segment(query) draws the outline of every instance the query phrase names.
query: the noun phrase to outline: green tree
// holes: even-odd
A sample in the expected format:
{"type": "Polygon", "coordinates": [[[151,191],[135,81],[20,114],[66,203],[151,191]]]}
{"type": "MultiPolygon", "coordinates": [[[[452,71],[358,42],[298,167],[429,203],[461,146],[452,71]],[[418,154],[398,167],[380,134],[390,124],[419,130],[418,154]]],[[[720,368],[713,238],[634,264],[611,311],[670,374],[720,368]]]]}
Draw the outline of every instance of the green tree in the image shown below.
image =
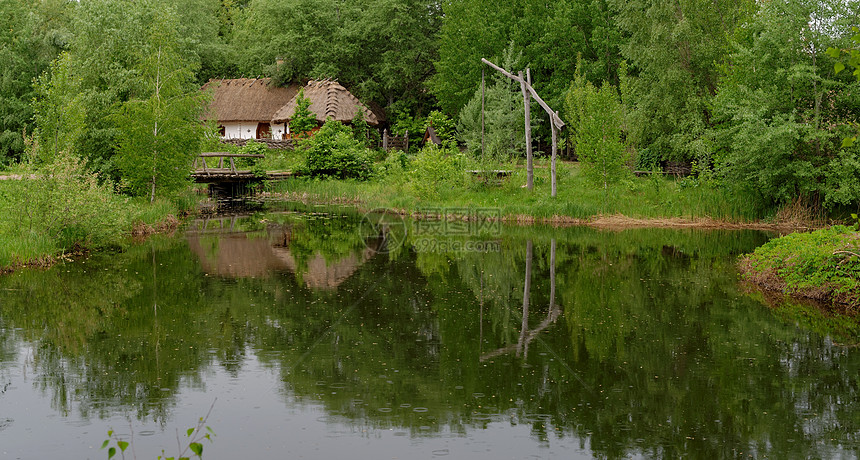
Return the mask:
{"type": "Polygon", "coordinates": [[[300,136],[307,135],[305,134],[317,126],[316,116],[309,110],[311,102],[304,94],[304,89],[301,88],[296,98],[296,106],[293,115],[289,122],[290,130],[300,136]]]}
{"type": "Polygon", "coordinates": [[[279,85],[308,79],[334,78],[350,88],[363,100],[372,100],[390,107],[397,103],[412,107],[426,106],[430,102],[423,83],[432,72],[436,47],[434,43],[440,18],[437,2],[426,0],[360,0],[349,2],[337,0],[252,0],[237,21],[234,44],[241,61],[240,68],[245,75],[272,75],[279,85]],[[276,64],[277,57],[282,59],[282,64],[276,64]]]}
{"type": "Polygon", "coordinates": [[[134,83],[135,95],[123,104],[113,117],[120,135],[116,162],[132,194],[139,195],[148,194],[151,202],[155,199],[157,193],[166,194],[186,184],[193,158],[198,154],[204,131],[199,119],[203,105],[200,92],[194,82],[188,63],[183,61],[175,47],[177,30],[174,16],[168,10],[158,13],[159,17],[152,23],[147,47],[139,49],[139,62],[134,83]]]}
{"type": "Polygon", "coordinates": [[[34,112],[32,101],[38,95],[32,80],[39,78],[61,51],[66,49],[72,37],[68,26],[77,3],[58,0],[45,0],[37,2],[23,2],[19,0],[0,0],[0,11],[4,12],[0,20],[0,164],[20,160],[25,147],[23,135],[32,133],[34,112]]]}
{"type": "Polygon", "coordinates": [[[843,138],[850,133],[848,122],[853,121],[860,110],[860,83],[850,75],[834,73],[834,60],[824,52],[829,47],[846,47],[850,42],[850,26],[858,21],[858,2],[797,0],[785,3],[775,2],[762,5],[761,9],[739,32],[714,104],[718,128],[713,131],[718,150],[717,166],[727,179],[740,183],[758,192],[765,201],[777,204],[788,203],[799,198],[812,205],[823,204],[827,206],[856,202],[860,197],[860,190],[856,185],[860,177],[860,149],[854,147],[840,151],[843,138]]]}
{"type": "Polygon", "coordinates": [[[589,180],[602,185],[605,193],[609,185],[630,174],[625,164],[626,151],[621,139],[622,111],[617,91],[613,86],[606,82],[598,89],[578,74],[567,95],[565,107],[573,137],[576,153],[581,162],[583,172],[589,180]]]}
{"type": "MultiPolygon", "coordinates": [[[[480,58],[486,58],[498,64],[499,58],[511,42],[516,43],[523,53],[523,63],[530,67],[534,85],[545,101],[552,107],[562,105],[565,93],[574,74],[577,54],[583,54],[588,78],[598,82],[604,80],[615,82],[622,35],[615,23],[615,12],[609,8],[605,0],[562,0],[551,2],[532,0],[516,0],[505,2],[485,0],[452,0],[443,3],[444,18],[439,35],[439,56],[435,63],[436,74],[430,78],[428,85],[437,98],[442,109],[449,114],[457,114],[473,97],[475,88],[480,84],[483,65],[480,58]]],[[[545,125],[543,135],[549,137],[549,128],[545,125]]]]}
{"type": "Polygon", "coordinates": [[[193,73],[201,72],[201,60],[210,48],[217,45],[217,5],[210,0],[170,0],[166,2],[143,0],[132,2],[121,0],[89,0],[75,5],[75,14],[70,27],[75,33],[62,59],[57,60],[48,75],[40,79],[37,121],[40,145],[48,152],[58,150],[54,144],[61,143],[61,148],[85,159],[90,167],[115,179],[120,179],[120,172],[114,157],[120,144],[119,137],[122,133],[110,115],[116,112],[116,107],[134,98],[144,98],[140,85],[142,50],[152,50],[150,39],[158,21],[169,23],[172,30],[169,46],[182,60],[182,66],[193,73]],[[80,130],[70,133],[64,129],[67,123],[59,123],[68,107],[73,107],[80,130]]]}
{"type": "MultiPolygon", "coordinates": [[[[483,141],[484,154],[486,158],[502,161],[525,155],[525,118],[522,93],[519,84],[488,67],[488,75],[482,108],[482,92],[479,81],[471,99],[459,112],[458,129],[460,137],[465,143],[469,151],[475,154],[481,154],[483,141]],[[484,130],[482,140],[482,109],[484,130]]],[[[522,68],[523,57],[521,52],[514,52],[516,47],[512,42],[503,53],[502,60],[498,63],[502,68],[510,70],[522,68]]],[[[538,118],[532,116],[533,130],[538,118]]]]}
{"type": "MultiPolygon", "coordinates": [[[[846,69],[846,65],[854,68],[853,74],[860,82],[860,28],[856,27],[852,27],[852,31],[856,34],[852,38],[856,48],[844,50],[837,48],[831,47],[827,49],[827,54],[838,61],[834,65],[834,69],[837,74],[846,69]],[[839,60],[842,56],[843,52],[847,54],[847,62],[843,62],[839,60]]],[[[843,147],[852,147],[857,140],[858,135],[847,136],[843,141],[843,147]]],[[[855,127],[860,131],[860,126],[855,123],[855,127]]]]}
{"type": "Polygon", "coordinates": [[[625,102],[629,109],[628,140],[643,153],[643,159],[660,160],[665,159],[678,160],[706,158],[711,150],[703,140],[706,129],[712,125],[710,103],[719,84],[719,71],[714,64],[722,61],[726,54],[729,39],[737,27],[750,15],[756,4],[753,0],[609,0],[617,15],[617,25],[628,38],[621,48],[621,53],[630,65],[631,100],[625,102]]]}

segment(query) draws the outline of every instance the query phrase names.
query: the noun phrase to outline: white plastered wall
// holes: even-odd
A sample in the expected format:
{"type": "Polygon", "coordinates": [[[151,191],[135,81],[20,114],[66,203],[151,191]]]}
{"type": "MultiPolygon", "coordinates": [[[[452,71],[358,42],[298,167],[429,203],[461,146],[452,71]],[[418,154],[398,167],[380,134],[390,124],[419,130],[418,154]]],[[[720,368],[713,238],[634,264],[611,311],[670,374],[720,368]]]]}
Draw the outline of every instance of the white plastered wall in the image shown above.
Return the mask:
{"type": "MultiPolygon", "coordinates": [[[[225,127],[223,139],[255,139],[258,123],[256,122],[225,122],[220,124],[225,127]]],[[[277,123],[271,125],[272,138],[277,140],[282,139],[286,131],[285,124],[282,123],[278,124],[277,123]]]]}

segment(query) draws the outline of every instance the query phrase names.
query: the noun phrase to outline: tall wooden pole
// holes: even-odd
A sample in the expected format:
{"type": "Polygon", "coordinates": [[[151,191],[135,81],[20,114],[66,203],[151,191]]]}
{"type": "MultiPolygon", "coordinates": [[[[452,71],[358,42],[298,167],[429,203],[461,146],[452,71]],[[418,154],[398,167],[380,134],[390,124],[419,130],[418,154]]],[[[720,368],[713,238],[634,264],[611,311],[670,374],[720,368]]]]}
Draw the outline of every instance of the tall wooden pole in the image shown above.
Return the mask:
{"type": "Polygon", "coordinates": [[[531,132],[530,103],[530,94],[527,88],[527,83],[523,76],[522,70],[518,74],[518,75],[524,101],[525,123],[525,136],[527,165],[527,190],[533,190],[533,178],[534,174],[533,169],[533,164],[531,140],[531,132]]]}
{"type": "Polygon", "coordinates": [[[482,97],[481,122],[481,156],[482,162],[485,158],[485,70],[482,66],[482,72],[481,93],[482,97]]]}
{"type": "MultiPolygon", "coordinates": [[[[557,147],[558,139],[558,129],[555,124],[556,123],[551,122],[552,142],[551,169],[551,196],[556,197],[557,193],[556,170],[557,147]]],[[[555,112],[556,117],[558,117],[558,112],[555,112]]]]}

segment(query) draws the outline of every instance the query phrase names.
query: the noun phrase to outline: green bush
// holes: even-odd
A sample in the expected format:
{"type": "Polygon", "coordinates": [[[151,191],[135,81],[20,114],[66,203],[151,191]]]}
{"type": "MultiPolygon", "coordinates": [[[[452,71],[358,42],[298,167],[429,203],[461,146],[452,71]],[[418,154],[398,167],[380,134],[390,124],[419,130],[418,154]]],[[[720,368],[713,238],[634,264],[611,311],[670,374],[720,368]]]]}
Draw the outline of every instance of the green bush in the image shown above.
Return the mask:
{"type": "Polygon", "coordinates": [[[411,162],[407,154],[399,150],[395,150],[388,153],[383,162],[378,165],[378,175],[383,182],[389,184],[404,184],[408,179],[408,174],[410,170],[411,162]]]}
{"type": "MultiPolygon", "coordinates": [[[[4,219],[0,225],[0,229],[12,239],[20,238],[50,241],[53,248],[43,247],[43,251],[68,250],[76,246],[93,247],[109,246],[118,242],[131,225],[128,214],[116,211],[124,207],[129,199],[115,195],[113,184],[109,182],[100,182],[95,174],[86,170],[81,159],[61,153],[38,171],[26,173],[28,177],[18,181],[10,182],[4,191],[0,210],[4,216],[16,216],[14,222],[4,219]]],[[[25,262],[34,254],[11,254],[3,258],[8,262],[25,262]]]]}
{"type": "Polygon", "coordinates": [[[466,181],[464,167],[467,161],[464,155],[458,150],[454,148],[441,148],[434,145],[427,145],[412,159],[412,167],[409,174],[410,184],[418,196],[422,198],[437,198],[442,190],[447,189],[465,187],[466,181]]]}
{"type": "Polygon", "coordinates": [[[324,179],[331,178],[341,179],[352,178],[363,180],[369,179],[372,175],[373,169],[372,153],[354,138],[352,130],[338,121],[328,120],[314,136],[302,142],[302,146],[306,149],[306,173],[312,177],[324,179]]]}

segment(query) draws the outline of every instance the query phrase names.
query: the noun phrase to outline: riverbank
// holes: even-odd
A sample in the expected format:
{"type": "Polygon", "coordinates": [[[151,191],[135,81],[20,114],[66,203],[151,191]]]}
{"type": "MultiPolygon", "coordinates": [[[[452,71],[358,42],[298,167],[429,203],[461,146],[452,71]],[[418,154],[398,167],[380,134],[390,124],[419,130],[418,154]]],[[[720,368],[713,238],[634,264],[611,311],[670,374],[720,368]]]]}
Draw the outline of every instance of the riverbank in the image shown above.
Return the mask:
{"type": "Polygon", "coordinates": [[[694,178],[679,179],[657,175],[646,177],[634,177],[604,189],[593,185],[580,176],[578,163],[565,162],[558,165],[558,195],[551,198],[549,170],[541,159],[535,169],[534,190],[526,190],[526,170],[509,164],[510,175],[489,180],[475,173],[465,173],[454,178],[424,177],[413,172],[384,172],[370,181],[293,179],[288,181],[268,183],[263,199],[299,201],[310,204],[344,204],[354,206],[363,211],[382,209],[416,218],[445,216],[461,219],[477,218],[501,221],[512,224],[586,225],[603,228],[629,228],[633,227],[755,229],[785,232],[818,228],[824,225],[791,209],[777,210],[763,206],[742,190],[725,186],[717,187],[694,178]]]}
{"type": "Polygon", "coordinates": [[[806,233],[796,233],[772,240],[741,259],[740,268],[743,279],[769,291],[779,292],[795,297],[813,299],[829,303],[836,312],[854,315],[860,314],[860,234],[855,227],[835,226],[806,233]]]}
{"type": "Polygon", "coordinates": [[[47,267],[60,260],[80,255],[92,250],[109,249],[122,249],[132,241],[153,233],[163,233],[175,230],[179,224],[178,217],[193,211],[200,197],[191,189],[170,199],[159,199],[153,203],[141,198],[131,198],[117,193],[111,184],[102,182],[93,174],[86,172],[78,161],[66,161],[41,171],[22,171],[27,180],[0,180],[0,273],[9,272],[24,267],[47,267]]]}

